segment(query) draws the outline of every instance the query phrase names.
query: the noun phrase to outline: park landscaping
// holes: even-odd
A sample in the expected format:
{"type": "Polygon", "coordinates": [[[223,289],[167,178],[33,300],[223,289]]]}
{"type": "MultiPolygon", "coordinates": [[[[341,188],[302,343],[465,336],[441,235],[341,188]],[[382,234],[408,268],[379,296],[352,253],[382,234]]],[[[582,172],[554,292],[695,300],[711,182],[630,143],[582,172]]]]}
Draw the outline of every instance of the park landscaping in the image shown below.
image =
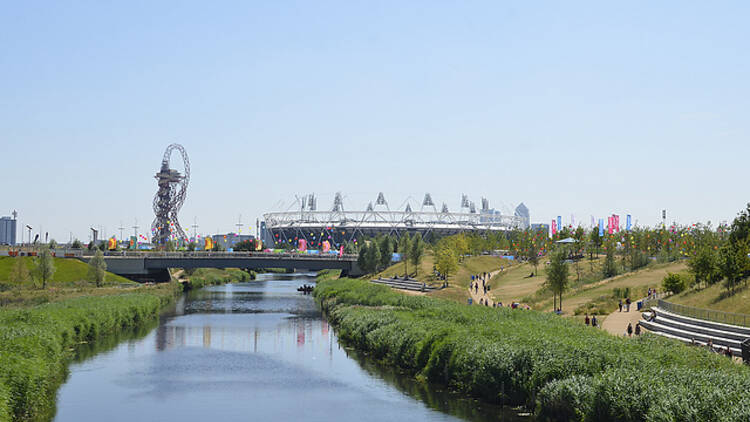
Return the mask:
{"type": "Polygon", "coordinates": [[[46,420],[53,416],[55,404],[55,391],[65,379],[67,365],[74,355],[74,347],[118,332],[124,328],[138,325],[156,318],[163,306],[171,302],[175,294],[175,286],[170,283],[158,286],[133,289],[128,293],[112,294],[108,289],[105,296],[83,296],[61,299],[52,303],[23,308],[0,308],[0,421],[46,420]]]}
{"type": "Polygon", "coordinates": [[[553,314],[504,308],[471,307],[431,297],[401,295],[386,287],[351,279],[319,281],[315,294],[344,342],[376,358],[397,366],[421,379],[440,383],[490,402],[524,407],[533,411],[540,420],[638,421],[645,420],[700,421],[724,421],[747,420],[750,414],[750,370],[715,354],[652,335],[634,339],[619,338],[553,314]]]}

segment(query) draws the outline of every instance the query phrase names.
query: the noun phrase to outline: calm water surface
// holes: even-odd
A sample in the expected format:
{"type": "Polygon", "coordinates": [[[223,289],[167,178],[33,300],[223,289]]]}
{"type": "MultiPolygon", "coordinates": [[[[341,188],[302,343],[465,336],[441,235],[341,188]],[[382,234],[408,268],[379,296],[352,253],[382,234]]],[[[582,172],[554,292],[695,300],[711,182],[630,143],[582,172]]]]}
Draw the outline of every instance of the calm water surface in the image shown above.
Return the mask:
{"type": "Polygon", "coordinates": [[[217,286],[193,292],[179,301],[174,312],[162,317],[157,327],[130,334],[124,339],[112,339],[80,351],[80,358],[70,366],[70,377],[59,391],[55,421],[197,421],[294,420],[317,421],[393,421],[518,420],[510,410],[480,404],[420,383],[366,359],[339,345],[336,335],[322,316],[313,299],[296,291],[297,287],[315,281],[312,275],[279,275],[263,274],[255,282],[217,286]]]}

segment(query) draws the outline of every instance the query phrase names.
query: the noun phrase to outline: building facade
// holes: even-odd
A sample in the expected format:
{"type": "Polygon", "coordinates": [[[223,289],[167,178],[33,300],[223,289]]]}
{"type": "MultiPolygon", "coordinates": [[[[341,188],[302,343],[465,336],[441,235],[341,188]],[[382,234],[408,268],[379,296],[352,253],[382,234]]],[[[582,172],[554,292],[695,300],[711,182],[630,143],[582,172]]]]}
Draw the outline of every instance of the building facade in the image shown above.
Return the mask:
{"type": "Polygon", "coordinates": [[[16,220],[9,217],[5,216],[0,218],[0,245],[16,245],[16,235],[17,231],[16,224],[16,220]]]}

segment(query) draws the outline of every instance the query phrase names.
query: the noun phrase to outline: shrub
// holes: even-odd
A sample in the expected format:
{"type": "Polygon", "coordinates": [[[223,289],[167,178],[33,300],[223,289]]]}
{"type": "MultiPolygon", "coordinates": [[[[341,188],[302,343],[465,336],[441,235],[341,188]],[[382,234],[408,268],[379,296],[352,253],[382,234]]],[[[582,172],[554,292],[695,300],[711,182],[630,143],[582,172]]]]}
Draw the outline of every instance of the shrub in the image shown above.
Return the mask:
{"type": "Polygon", "coordinates": [[[407,296],[391,291],[388,287],[358,280],[319,280],[314,295],[328,312],[329,320],[337,329],[342,341],[418,376],[490,402],[524,406],[536,410],[538,420],[591,420],[692,420],[696,421],[729,420],[725,415],[746,415],[750,397],[750,370],[717,355],[648,333],[637,339],[623,339],[547,313],[499,308],[474,307],[422,296],[407,296]]]}
{"type": "Polygon", "coordinates": [[[677,294],[685,290],[686,286],[685,280],[678,274],[672,273],[668,273],[664,278],[662,282],[663,288],[668,291],[674,294],[677,294]]]}

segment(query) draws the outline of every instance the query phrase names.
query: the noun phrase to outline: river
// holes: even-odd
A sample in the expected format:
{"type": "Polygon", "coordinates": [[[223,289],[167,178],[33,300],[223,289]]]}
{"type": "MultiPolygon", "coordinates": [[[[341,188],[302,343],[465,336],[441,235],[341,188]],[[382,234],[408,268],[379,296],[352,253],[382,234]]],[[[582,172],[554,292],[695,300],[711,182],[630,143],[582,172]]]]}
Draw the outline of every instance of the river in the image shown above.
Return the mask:
{"type": "Polygon", "coordinates": [[[58,392],[56,422],[102,420],[107,422],[178,421],[344,421],[445,421],[466,420],[477,421],[520,420],[512,410],[479,403],[422,383],[357,354],[341,345],[311,296],[298,293],[296,287],[314,282],[313,274],[261,274],[255,282],[215,286],[191,292],[178,300],[174,310],[163,315],[156,327],[149,327],[79,350],[79,356],[70,366],[70,375],[58,392]]]}

